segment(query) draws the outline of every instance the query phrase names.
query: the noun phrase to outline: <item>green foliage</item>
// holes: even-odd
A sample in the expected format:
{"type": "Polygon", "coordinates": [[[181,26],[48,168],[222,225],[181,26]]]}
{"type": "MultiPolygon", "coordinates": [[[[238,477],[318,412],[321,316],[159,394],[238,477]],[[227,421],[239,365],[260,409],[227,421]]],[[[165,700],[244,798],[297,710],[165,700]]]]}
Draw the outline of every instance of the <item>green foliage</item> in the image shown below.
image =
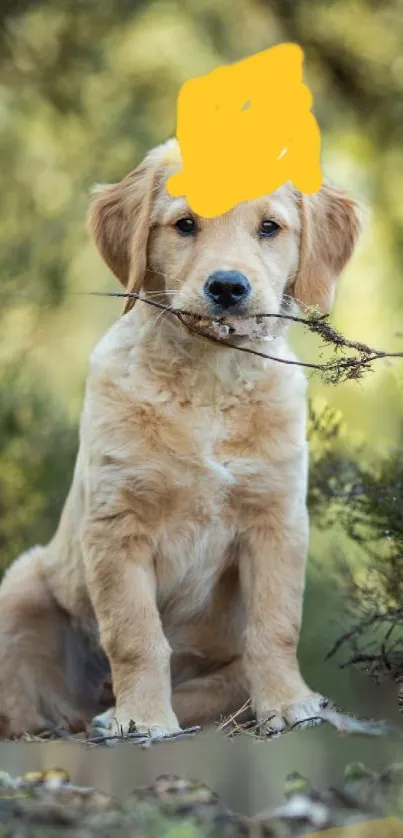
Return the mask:
{"type": "Polygon", "coordinates": [[[24,365],[24,358],[18,363],[12,364],[1,371],[0,382],[2,397],[0,404],[0,572],[22,550],[31,544],[49,539],[55,526],[71,477],[76,447],[76,431],[68,424],[39,375],[33,375],[34,370],[24,365]]]}
{"type": "Polygon", "coordinates": [[[388,676],[399,682],[403,679],[403,448],[401,443],[391,449],[387,456],[369,459],[363,447],[354,452],[354,456],[347,453],[343,445],[341,418],[326,408],[321,415],[311,415],[311,443],[313,451],[309,499],[312,517],[318,527],[325,529],[337,528],[344,531],[352,542],[359,547],[361,560],[357,569],[338,565],[343,574],[350,612],[355,624],[339,640],[330,654],[342,647],[348,653],[348,662],[359,664],[368,672],[378,678],[388,676]]]}
{"type": "Polygon", "coordinates": [[[368,606],[369,600],[377,599],[380,606],[391,608],[399,607],[403,601],[403,443],[393,447],[385,458],[371,459],[363,446],[348,455],[341,439],[342,420],[340,416],[327,407],[320,415],[311,414],[310,427],[310,436],[312,452],[309,500],[311,511],[318,526],[324,528],[337,526],[342,527],[350,538],[359,545],[366,559],[366,574],[360,568],[361,588],[367,594],[362,606],[368,606]]]}

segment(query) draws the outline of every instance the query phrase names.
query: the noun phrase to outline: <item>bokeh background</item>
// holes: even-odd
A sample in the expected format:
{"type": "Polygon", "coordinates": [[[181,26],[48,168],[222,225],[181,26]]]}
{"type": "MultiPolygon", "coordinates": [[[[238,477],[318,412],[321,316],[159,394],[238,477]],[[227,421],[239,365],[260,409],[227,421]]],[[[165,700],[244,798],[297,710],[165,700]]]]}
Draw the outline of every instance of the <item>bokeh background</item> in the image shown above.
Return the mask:
{"type": "MultiPolygon", "coordinates": [[[[118,180],[134,167],[149,148],[175,133],[177,93],[184,80],[283,41],[296,41],[305,49],[305,77],[314,95],[314,111],[322,131],[324,173],[365,205],[365,230],[357,253],[340,280],[333,322],[348,337],[388,350],[403,350],[403,1],[399,0],[134,0],[68,2],[64,0],[0,0],[0,487],[0,567],[4,568],[24,547],[47,540],[54,529],[72,473],[77,444],[77,430],[89,351],[122,309],[117,299],[87,296],[82,292],[114,290],[115,284],[88,237],[85,226],[90,187],[96,182],[118,180]]],[[[320,413],[326,404],[338,411],[342,427],[336,444],[359,462],[392,455],[399,443],[403,421],[403,362],[379,362],[362,380],[332,387],[310,378],[312,408],[320,413]]],[[[340,555],[354,575],[362,572],[362,548],[334,525],[324,528],[314,519],[302,652],[304,665],[318,681],[324,653],[346,623],[344,581],[337,571],[340,555]]],[[[305,359],[317,357],[317,341],[296,327],[291,338],[305,359]]],[[[277,79],[267,78],[268,103],[277,79]]]]}

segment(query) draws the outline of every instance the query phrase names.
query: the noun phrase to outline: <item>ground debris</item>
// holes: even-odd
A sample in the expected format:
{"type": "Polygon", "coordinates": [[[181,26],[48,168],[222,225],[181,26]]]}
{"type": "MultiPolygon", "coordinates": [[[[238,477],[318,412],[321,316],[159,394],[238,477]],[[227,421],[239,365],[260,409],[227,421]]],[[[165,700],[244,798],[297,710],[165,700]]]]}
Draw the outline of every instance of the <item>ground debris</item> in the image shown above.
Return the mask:
{"type": "Polygon", "coordinates": [[[327,724],[341,734],[348,735],[358,735],[374,737],[392,737],[399,739],[403,738],[402,730],[384,721],[363,719],[345,713],[329,702],[322,707],[315,716],[285,727],[281,732],[274,731],[270,734],[262,733],[259,722],[246,716],[250,706],[250,699],[239,710],[225,718],[218,726],[220,732],[231,738],[241,735],[251,737],[255,739],[265,741],[283,736],[297,729],[305,728],[322,724],[327,724]]]}
{"type": "Polygon", "coordinates": [[[285,784],[283,801],[275,811],[263,813],[251,820],[236,814],[223,805],[215,793],[202,783],[186,780],[174,775],[160,776],[153,785],[135,790],[122,801],[94,789],[73,786],[66,771],[57,768],[43,772],[33,772],[14,779],[4,772],[0,772],[0,838],[108,838],[159,838],[163,836],[174,838],[291,838],[331,829],[330,838],[403,838],[403,764],[392,765],[379,774],[373,773],[359,763],[347,766],[343,783],[340,788],[320,790],[313,787],[309,780],[296,773],[289,776],[285,784]]]}
{"type": "Polygon", "coordinates": [[[80,731],[70,728],[67,725],[63,727],[44,730],[35,734],[25,733],[4,741],[21,741],[33,743],[42,743],[61,740],[71,743],[79,743],[90,747],[101,746],[114,747],[118,745],[130,743],[145,748],[158,743],[176,741],[191,738],[200,732],[201,728],[197,726],[190,727],[171,734],[154,736],[150,733],[138,733],[133,724],[133,731],[118,733],[99,732],[99,729],[94,729],[90,726],[80,731]]]}
{"type": "MultiPolygon", "coordinates": [[[[222,719],[217,725],[218,732],[230,738],[241,735],[264,741],[277,738],[297,730],[322,724],[327,724],[343,735],[360,735],[372,737],[392,737],[396,739],[403,739],[403,733],[401,729],[385,721],[360,718],[344,712],[329,701],[325,702],[322,707],[314,716],[284,727],[281,731],[262,732],[261,726],[252,713],[249,698],[238,710],[222,719]]],[[[128,732],[111,733],[83,723],[81,728],[65,726],[41,731],[34,734],[24,733],[7,741],[19,741],[39,743],[60,740],[71,743],[79,743],[91,747],[114,747],[130,743],[142,748],[147,748],[162,742],[167,743],[192,738],[202,730],[200,726],[189,727],[173,733],[164,735],[154,735],[150,732],[138,732],[133,721],[128,732]]]]}

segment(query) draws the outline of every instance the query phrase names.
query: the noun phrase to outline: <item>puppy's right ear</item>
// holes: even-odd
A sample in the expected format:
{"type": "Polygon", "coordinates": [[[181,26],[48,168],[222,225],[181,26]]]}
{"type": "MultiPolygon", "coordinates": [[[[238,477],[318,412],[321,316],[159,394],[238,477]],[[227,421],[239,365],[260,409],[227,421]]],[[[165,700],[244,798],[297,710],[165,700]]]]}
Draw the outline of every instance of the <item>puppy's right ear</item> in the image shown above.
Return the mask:
{"type": "MultiPolygon", "coordinates": [[[[88,227],[101,255],[110,269],[128,291],[140,292],[147,267],[147,246],[155,180],[155,164],[146,158],[139,167],[128,175],[120,182],[116,184],[95,186],[93,193],[94,197],[88,213],[88,227]]],[[[134,301],[128,300],[125,310],[129,309],[134,301]]]]}

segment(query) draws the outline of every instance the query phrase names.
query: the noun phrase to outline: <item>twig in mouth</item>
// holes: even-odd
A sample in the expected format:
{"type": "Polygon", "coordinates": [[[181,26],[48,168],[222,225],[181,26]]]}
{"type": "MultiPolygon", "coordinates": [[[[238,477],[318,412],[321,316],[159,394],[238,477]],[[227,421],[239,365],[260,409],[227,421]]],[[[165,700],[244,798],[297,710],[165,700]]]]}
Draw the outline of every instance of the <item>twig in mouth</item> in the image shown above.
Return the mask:
{"type": "MultiPolygon", "coordinates": [[[[200,329],[193,323],[188,323],[185,318],[190,317],[193,321],[206,320],[206,315],[196,315],[192,312],[176,308],[145,297],[135,292],[79,292],[86,293],[92,296],[103,296],[123,298],[133,298],[173,315],[190,331],[208,340],[233,349],[290,366],[299,366],[322,373],[328,383],[336,384],[346,380],[360,378],[366,369],[370,369],[373,362],[380,359],[403,358],[403,352],[391,352],[379,350],[370,347],[362,342],[349,340],[340,334],[333,326],[329,325],[327,315],[316,316],[305,318],[294,315],[281,313],[256,313],[252,316],[257,319],[268,318],[275,318],[302,324],[306,328],[318,335],[325,344],[332,345],[336,351],[348,349],[355,351],[358,355],[341,357],[322,363],[312,363],[283,358],[265,353],[255,349],[230,342],[226,339],[211,335],[200,329]]],[[[225,318],[209,317],[210,322],[221,324],[225,322],[225,318]]]]}

